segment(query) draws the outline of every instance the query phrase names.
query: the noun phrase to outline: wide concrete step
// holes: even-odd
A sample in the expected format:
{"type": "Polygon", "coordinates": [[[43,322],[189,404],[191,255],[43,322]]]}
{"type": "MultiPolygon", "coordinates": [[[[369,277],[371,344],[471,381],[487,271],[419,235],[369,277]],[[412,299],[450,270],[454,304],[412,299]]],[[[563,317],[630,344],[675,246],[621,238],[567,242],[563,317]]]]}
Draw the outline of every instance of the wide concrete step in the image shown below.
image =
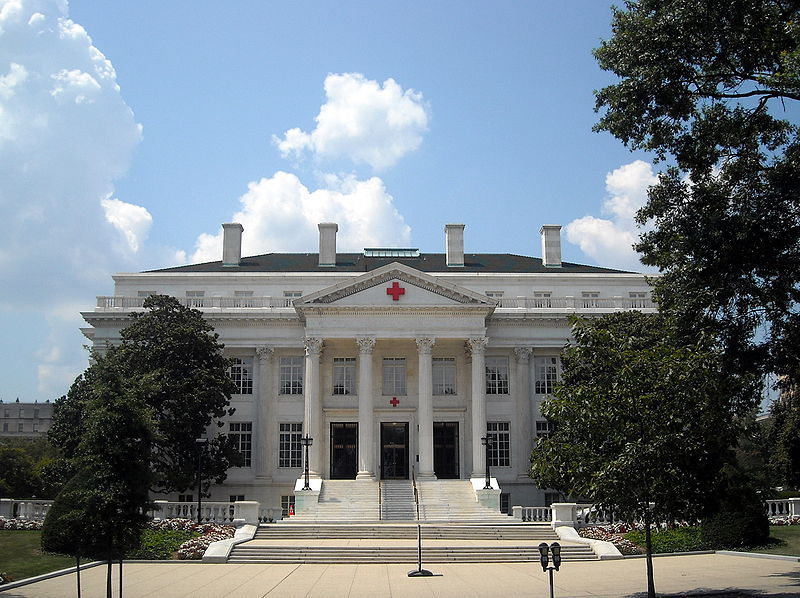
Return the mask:
{"type": "MultiPolygon", "coordinates": [[[[362,547],[340,546],[330,547],[264,546],[249,546],[245,543],[235,547],[230,556],[228,562],[246,563],[413,563],[418,560],[417,546],[395,547],[366,546],[362,547]]],[[[428,547],[423,546],[422,555],[423,563],[448,562],[535,562],[539,560],[538,548],[530,546],[510,546],[428,547]]],[[[587,546],[562,546],[562,561],[596,560],[595,556],[587,546]]]]}
{"type": "MultiPolygon", "coordinates": [[[[357,524],[325,524],[311,525],[284,523],[262,524],[258,529],[254,539],[278,539],[317,538],[321,539],[338,538],[356,539],[363,538],[408,539],[417,537],[417,526],[384,524],[369,525],[357,524]]],[[[555,541],[557,537],[548,524],[528,523],[504,525],[438,525],[424,524],[420,527],[423,539],[462,539],[466,540],[481,539],[539,541],[555,541]]]]}

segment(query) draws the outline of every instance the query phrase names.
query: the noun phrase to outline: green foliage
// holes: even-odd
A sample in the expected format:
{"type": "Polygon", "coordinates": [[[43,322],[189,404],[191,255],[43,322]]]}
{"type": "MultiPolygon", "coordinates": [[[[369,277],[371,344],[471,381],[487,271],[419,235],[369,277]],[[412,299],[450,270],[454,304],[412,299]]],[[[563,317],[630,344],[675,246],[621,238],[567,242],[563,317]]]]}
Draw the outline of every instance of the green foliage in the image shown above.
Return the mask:
{"type": "Polygon", "coordinates": [[[796,488],[800,487],[800,401],[794,398],[793,393],[786,395],[772,404],[770,409],[771,421],[769,432],[765,443],[771,448],[770,465],[775,474],[778,485],[788,486],[796,488]]]}
{"type": "Polygon", "coordinates": [[[704,518],[701,524],[701,536],[704,543],[712,549],[730,549],[761,545],[766,543],[769,537],[769,521],[764,509],[762,497],[756,492],[747,476],[731,467],[726,467],[723,473],[723,479],[720,485],[720,494],[715,512],[704,518]]]}
{"type": "MultiPolygon", "coordinates": [[[[699,527],[688,526],[654,531],[651,535],[652,550],[653,554],[666,553],[698,551],[708,549],[701,539],[701,531],[699,527]]],[[[627,533],[624,537],[639,546],[643,547],[645,543],[645,532],[637,530],[627,533]]]]}
{"type": "MultiPolygon", "coordinates": [[[[647,227],[637,247],[646,264],[658,267],[663,275],[655,281],[660,307],[690,336],[701,330],[712,331],[724,346],[725,372],[778,372],[790,386],[800,379],[800,316],[797,309],[800,290],[800,143],[791,105],[800,98],[800,5],[778,0],[632,0],[613,12],[613,36],[594,51],[600,67],[617,75],[620,80],[596,93],[596,107],[602,113],[596,129],[610,132],[632,149],[649,149],[672,164],[662,172],[637,220],[647,227]]],[[[742,414],[758,400],[745,391],[737,396],[742,414]]]]}
{"type": "Polygon", "coordinates": [[[33,497],[47,499],[53,498],[57,491],[46,474],[46,469],[53,461],[57,457],[58,453],[54,446],[48,442],[47,438],[6,438],[0,439],[0,495],[5,497],[22,498],[29,498],[33,497]]]}
{"type": "Polygon", "coordinates": [[[175,553],[183,542],[199,536],[200,532],[195,532],[183,530],[159,530],[145,529],[141,537],[141,541],[139,547],[130,551],[126,556],[127,559],[156,560],[167,560],[172,558],[173,553],[175,553]]]}
{"type": "MultiPolygon", "coordinates": [[[[208,427],[234,411],[229,407],[230,395],[236,388],[226,372],[230,362],[222,356],[223,345],[218,342],[218,337],[199,311],[186,308],[170,296],[151,296],[144,301],[145,312],[132,314],[133,322],[121,331],[122,343],[118,346],[110,347],[102,358],[103,362],[130,383],[129,391],[151,411],[155,427],[155,433],[147,453],[153,473],[152,490],[159,492],[183,491],[195,485],[197,450],[195,439],[205,434],[208,427]]],[[[68,394],[57,402],[50,437],[71,463],[73,472],[77,470],[74,459],[81,441],[87,402],[91,400],[99,366],[95,364],[76,380],[68,394]]],[[[218,434],[210,439],[204,461],[205,484],[206,490],[212,481],[220,483],[225,479],[228,468],[238,462],[233,439],[223,434],[218,434]]],[[[71,470],[69,463],[63,469],[71,470]]]]}
{"type": "Polygon", "coordinates": [[[50,551],[107,559],[118,559],[138,544],[150,504],[148,493],[152,478],[148,458],[153,437],[153,425],[150,410],[138,397],[135,379],[122,377],[112,363],[100,357],[94,366],[93,377],[85,395],[83,430],[74,460],[80,469],[58,495],[45,520],[42,537],[43,547],[50,551]]]}
{"type": "Polygon", "coordinates": [[[587,497],[624,520],[637,520],[651,516],[656,520],[692,519],[701,515],[715,489],[714,482],[736,434],[729,401],[733,380],[720,376],[719,355],[702,340],[688,347],[676,340],[662,318],[633,311],[587,320],[573,319],[574,344],[563,352],[563,378],[553,397],[542,404],[542,413],[557,425],[554,434],[538,443],[533,452],[531,475],[540,487],[554,488],[570,495],[587,497]],[[656,509],[650,513],[644,506],[653,501],[656,509]]]}

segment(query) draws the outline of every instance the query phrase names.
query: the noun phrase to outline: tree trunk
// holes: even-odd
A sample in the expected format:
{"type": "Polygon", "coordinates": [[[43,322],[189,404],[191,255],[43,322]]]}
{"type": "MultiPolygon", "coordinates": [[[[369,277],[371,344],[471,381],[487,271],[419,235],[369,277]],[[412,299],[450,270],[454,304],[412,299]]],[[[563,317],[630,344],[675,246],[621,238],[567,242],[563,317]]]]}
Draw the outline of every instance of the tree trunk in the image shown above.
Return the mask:
{"type": "Polygon", "coordinates": [[[656,598],[654,583],[652,555],[651,528],[650,530],[651,519],[649,503],[645,503],[645,512],[644,516],[645,532],[646,556],[647,580],[647,594],[648,598],[656,598]]]}
{"type": "Polygon", "coordinates": [[[123,598],[123,560],[121,557],[119,560],[119,598],[123,598]]]}
{"type": "Polygon", "coordinates": [[[77,598],[81,598],[81,592],[80,569],[81,562],[80,557],[80,551],[76,555],[76,568],[77,590],[77,598]]]}
{"type": "Polygon", "coordinates": [[[112,598],[112,561],[110,556],[107,561],[107,569],[106,598],[112,598]]]}

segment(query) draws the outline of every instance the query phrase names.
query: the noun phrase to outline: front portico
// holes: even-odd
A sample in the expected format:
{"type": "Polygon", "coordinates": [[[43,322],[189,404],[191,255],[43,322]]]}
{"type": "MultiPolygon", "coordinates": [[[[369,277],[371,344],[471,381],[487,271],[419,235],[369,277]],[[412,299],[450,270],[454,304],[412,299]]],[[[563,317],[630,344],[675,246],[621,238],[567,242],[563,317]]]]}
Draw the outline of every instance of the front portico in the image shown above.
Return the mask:
{"type": "Polygon", "coordinates": [[[405,265],[394,262],[344,284],[338,284],[303,297],[294,306],[305,327],[305,356],[304,431],[321,441],[308,459],[311,477],[344,478],[355,468],[355,480],[408,479],[412,467],[418,479],[436,479],[437,470],[447,477],[484,476],[485,458],[480,439],[486,429],[484,353],[487,344],[486,319],[494,310],[496,302],[479,293],[447,283],[405,265]],[[329,351],[357,354],[358,388],[355,409],[337,408],[335,398],[321,397],[320,363],[324,352],[329,351]],[[434,394],[434,358],[460,372],[469,367],[470,375],[454,380],[447,394],[434,394]],[[459,453],[463,446],[469,447],[469,460],[459,453]],[[469,471],[458,465],[469,461],[469,471]]]}

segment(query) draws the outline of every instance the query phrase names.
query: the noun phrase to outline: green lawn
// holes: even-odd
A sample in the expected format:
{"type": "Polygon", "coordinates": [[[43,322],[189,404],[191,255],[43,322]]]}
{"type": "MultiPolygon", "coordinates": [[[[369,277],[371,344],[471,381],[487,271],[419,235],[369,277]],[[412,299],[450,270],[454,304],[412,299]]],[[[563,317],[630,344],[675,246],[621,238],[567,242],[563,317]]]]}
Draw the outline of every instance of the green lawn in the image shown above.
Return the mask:
{"type": "Polygon", "coordinates": [[[75,565],[74,557],[42,553],[40,545],[41,531],[23,530],[0,530],[0,571],[9,573],[14,581],[69,567],[75,565]]]}
{"type": "Polygon", "coordinates": [[[754,552],[769,554],[800,556],[800,526],[770,526],[770,538],[776,541],[765,547],[760,547],[750,550],[754,552]]]}

